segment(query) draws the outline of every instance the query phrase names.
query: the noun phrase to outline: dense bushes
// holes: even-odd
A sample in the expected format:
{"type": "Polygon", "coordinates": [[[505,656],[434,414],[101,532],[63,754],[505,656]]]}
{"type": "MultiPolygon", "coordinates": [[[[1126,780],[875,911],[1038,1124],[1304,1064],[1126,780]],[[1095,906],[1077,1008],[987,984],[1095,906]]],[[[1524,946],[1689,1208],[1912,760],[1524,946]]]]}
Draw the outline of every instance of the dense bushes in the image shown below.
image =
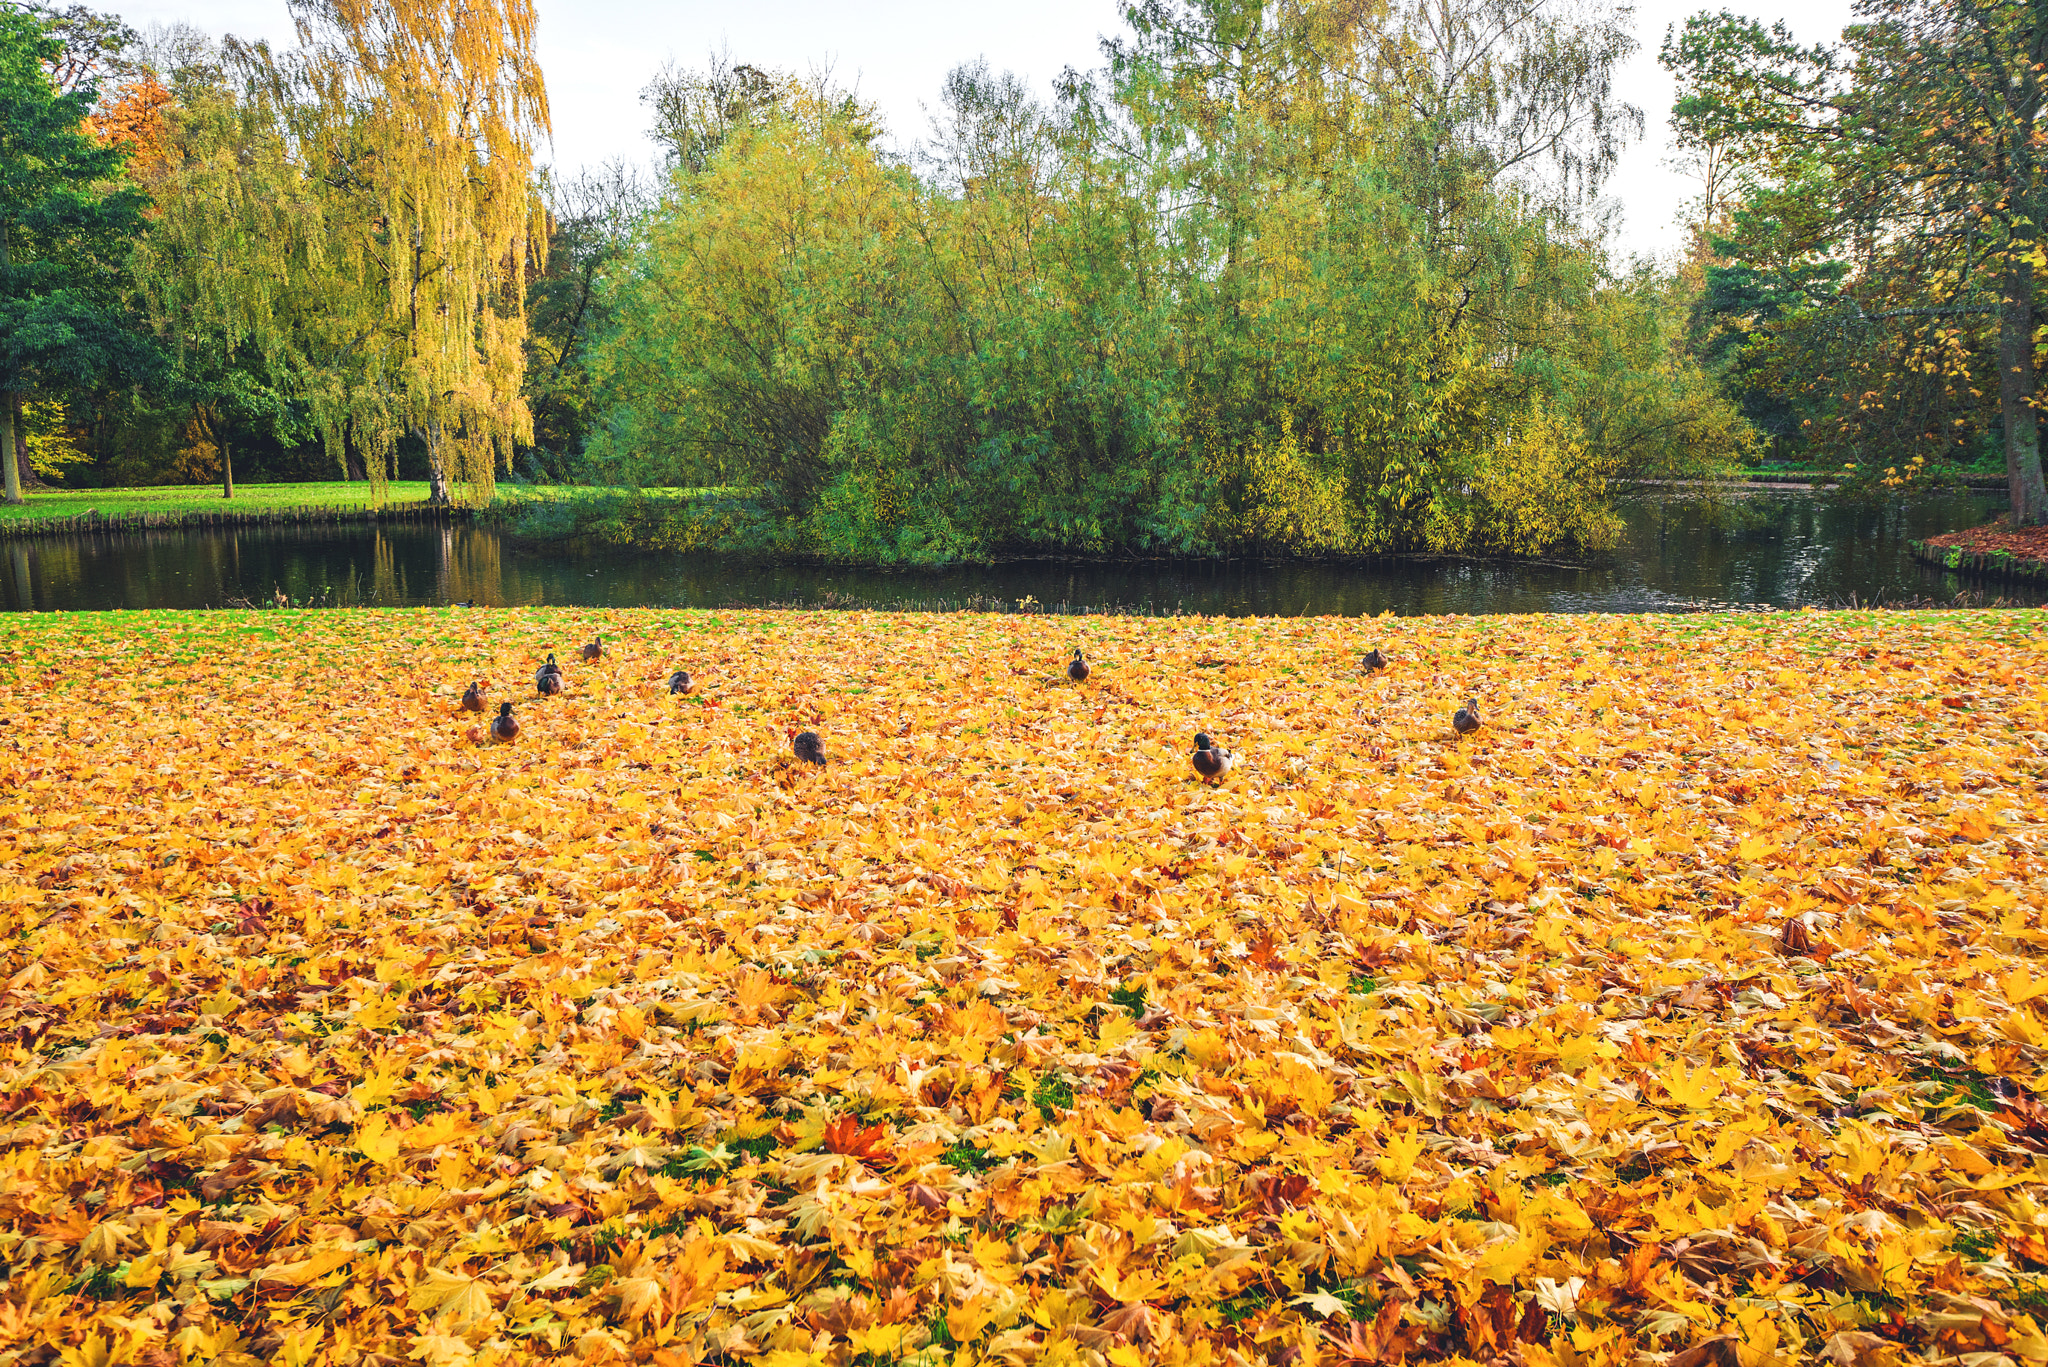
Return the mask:
{"type": "MultiPolygon", "coordinates": [[[[1678,346],[1673,308],[1655,281],[1610,279],[1567,194],[1525,174],[1537,157],[1504,154],[1495,127],[1456,100],[1438,100],[1428,129],[1396,86],[1412,68],[1376,66],[1382,34],[1338,26],[1323,12],[1143,9],[1102,88],[1071,80],[1057,109],[1040,109],[1015,82],[977,67],[956,71],[921,167],[892,162],[876,148],[871,113],[789,81],[690,143],[608,302],[618,325],[593,360],[609,409],[589,452],[593,474],[643,482],[759,487],[780,549],[867,560],[931,562],[1018,551],[1360,553],[1420,547],[1515,553],[1602,545],[1611,534],[1604,489],[1615,476],[1707,467],[1733,453],[1746,429],[1678,346]],[[1203,41],[1235,26],[1238,46],[1203,41]]],[[[1533,86],[1514,44],[1614,45],[1559,19],[1537,34],[1494,33],[1493,75],[1540,120],[1546,100],[1597,97],[1533,86]]]]}

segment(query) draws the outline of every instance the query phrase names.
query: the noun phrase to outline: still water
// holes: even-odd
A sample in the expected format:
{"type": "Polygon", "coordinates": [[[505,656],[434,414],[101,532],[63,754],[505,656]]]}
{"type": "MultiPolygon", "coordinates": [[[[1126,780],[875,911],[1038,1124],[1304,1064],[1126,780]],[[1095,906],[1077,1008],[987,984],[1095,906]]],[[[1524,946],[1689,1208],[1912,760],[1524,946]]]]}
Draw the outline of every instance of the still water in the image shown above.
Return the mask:
{"type": "Polygon", "coordinates": [[[1628,533],[1615,554],[1599,565],[1502,564],[1461,561],[1395,561],[1367,564],[1160,561],[1111,563],[1032,561],[926,571],[749,565],[708,557],[579,552],[514,542],[488,530],[466,527],[205,530],[0,541],[0,605],[11,610],[195,608],[290,598],[390,606],[447,604],[713,607],[824,602],[885,607],[1010,606],[1027,597],[1052,610],[1132,609],[1220,614],[1317,614],[1656,611],[1699,607],[1776,606],[1947,598],[1969,588],[2029,606],[2048,602],[2048,586],[1970,582],[1912,560],[1905,542],[1984,521],[2003,503],[1983,493],[1933,495],[1871,508],[1813,494],[1771,492],[1729,501],[1717,511],[1684,499],[1644,498],[1623,504],[1628,533]]]}

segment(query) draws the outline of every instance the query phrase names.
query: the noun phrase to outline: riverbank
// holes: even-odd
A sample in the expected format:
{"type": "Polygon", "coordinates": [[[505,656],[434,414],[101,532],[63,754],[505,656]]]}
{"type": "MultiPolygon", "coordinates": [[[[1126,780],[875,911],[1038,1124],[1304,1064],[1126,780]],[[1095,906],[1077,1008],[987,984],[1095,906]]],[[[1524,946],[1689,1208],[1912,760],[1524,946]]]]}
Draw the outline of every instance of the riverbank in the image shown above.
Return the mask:
{"type": "MultiPolygon", "coordinates": [[[[1765,469],[1739,468],[1731,473],[1728,482],[1770,485],[1793,488],[1837,488],[1841,482],[1841,472],[1836,470],[1771,468],[1765,469]]],[[[2008,478],[2004,472],[1949,466],[1943,466],[1924,470],[1914,480],[1919,488],[1957,487],[1984,490],[2004,490],[2008,488],[2008,478]]]]}
{"type": "Polygon", "coordinates": [[[1839,1333],[1943,1356],[2039,1339],[2048,1257],[2038,1225],[2048,939],[2028,914],[2048,835],[2036,784],[2048,613],[1320,619],[1053,621],[1024,616],[444,609],[424,612],[42,614],[0,619],[0,673],[15,699],[0,763],[0,1105],[16,1200],[0,1213],[22,1343],[144,1361],[180,1334],[269,1361],[335,1341],[393,1358],[526,1338],[622,1359],[858,1354],[891,1361],[1268,1357],[1277,1342],[1427,1361],[1525,1351],[1619,1362],[1727,1335],[1724,1356],[1815,1357],[1839,1333]],[[516,742],[490,745],[456,699],[473,679],[521,722],[516,742]],[[1238,758],[1218,787],[1197,780],[1186,755],[1199,728],[1238,758]],[[564,696],[535,698],[531,670],[548,651],[567,662],[564,696]],[[791,766],[789,734],[819,732],[830,766],[791,766]],[[1461,741],[1449,711],[1475,693],[1486,725],[1461,741]],[[1096,670],[1077,688],[1061,672],[1078,638],[1096,670]]]}
{"type": "Polygon", "coordinates": [[[1744,500],[1628,497],[1616,501],[1624,532],[1615,552],[1596,566],[1444,559],[1345,561],[1039,559],[930,568],[823,565],[724,553],[675,554],[587,539],[547,540],[510,535],[483,519],[446,523],[241,526],[39,536],[0,541],[0,610],[194,608],[281,601],[338,606],[565,605],[723,608],[741,606],[1025,610],[1062,615],[1377,615],[1626,612],[1847,605],[1932,606],[2005,597],[2017,606],[2048,602],[2048,583],[1980,584],[1913,559],[1910,540],[1985,521],[1999,509],[1991,499],[1961,494],[1925,495],[1880,505],[1783,492],[1744,500]]]}
{"type": "Polygon", "coordinates": [[[484,508],[431,504],[424,480],[389,483],[386,499],[376,500],[367,482],[333,482],[238,486],[235,500],[221,499],[216,486],[166,486],[121,489],[32,491],[23,506],[0,505],[0,539],[189,529],[476,522],[535,543],[570,542],[682,552],[752,550],[765,554],[766,535],[737,525],[732,514],[745,505],[728,491],[713,489],[612,489],[575,486],[500,486],[492,503],[484,508]]]}
{"type": "Polygon", "coordinates": [[[1913,543],[1915,555],[1926,563],[1937,564],[1954,571],[2022,581],[2048,581],[2048,525],[2016,529],[2008,527],[2002,517],[1985,525],[1938,535],[1913,543]]]}
{"type": "Polygon", "coordinates": [[[133,523],[150,527],[181,525],[176,519],[192,516],[216,519],[191,525],[221,525],[219,518],[277,517],[323,511],[358,513],[394,505],[424,504],[430,490],[426,481],[398,481],[388,484],[384,500],[374,498],[371,486],[365,481],[325,481],[272,484],[238,483],[234,499],[223,499],[218,484],[92,489],[37,489],[27,492],[23,506],[0,503],[0,535],[26,534],[22,528],[87,519],[112,527],[133,523]]]}
{"type": "MultiPolygon", "coordinates": [[[[491,504],[478,509],[431,505],[425,481],[394,482],[380,503],[365,482],[329,482],[240,485],[235,500],[220,499],[213,485],[91,490],[36,490],[23,507],[0,506],[0,539],[196,529],[307,527],[360,524],[471,523],[534,546],[733,557],[754,561],[854,569],[854,562],[806,551],[757,500],[753,490],[741,488],[618,488],[501,483],[491,504]]],[[[1109,565],[1193,561],[1365,565],[1420,563],[1508,564],[1586,568],[1585,557],[1530,556],[1509,558],[1420,552],[1280,557],[1240,553],[1193,557],[1039,552],[976,558],[975,564],[1056,563],[1109,565]]],[[[1639,481],[1627,486],[1649,494],[1828,492],[1835,486],[1801,484],[1799,472],[1758,472],[1748,479],[1710,482],[1639,481]]],[[[900,568],[941,568],[907,561],[900,568]]]]}

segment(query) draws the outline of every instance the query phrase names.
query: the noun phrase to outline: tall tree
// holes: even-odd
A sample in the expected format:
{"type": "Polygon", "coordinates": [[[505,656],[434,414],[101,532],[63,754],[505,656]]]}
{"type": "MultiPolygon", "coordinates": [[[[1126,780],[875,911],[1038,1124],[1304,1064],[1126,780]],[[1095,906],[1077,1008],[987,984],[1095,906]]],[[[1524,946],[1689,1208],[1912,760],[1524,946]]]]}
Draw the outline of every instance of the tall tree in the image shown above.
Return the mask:
{"type": "Polygon", "coordinates": [[[409,432],[425,439],[433,500],[447,502],[456,483],[478,502],[489,498],[496,470],[532,434],[531,416],[522,393],[526,270],[545,253],[545,220],[533,176],[533,144],[549,131],[545,88],[533,48],[536,15],[528,0],[294,0],[302,48],[281,61],[250,49],[321,210],[304,228],[306,266],[326,277],[313,312],[300,313],[301,388],[331,448],[358,448],[378,483],[389,477],[398,438],[409,432]]]}
{"type": "Polygon", "coordinates": [[[0,8],[0,494],[8,503],[22,503],[20,453],[15,431],[17,402],[36,385],[71,386],[111,373],[150,373],[161,361],[121,304],[118,291],[129,240],[141,229],[145,198],[124,179],[121,149],[98,141],[84,130],[98,92],[89,83],[60,94],[48,70],[66,50],[36,17],[13,8],[0,8]]]}
{"type": "Polygon", "coordinates": [[[239,49],[221,50],[192,30],[159,34],[141,72],[102,115],[102,123],[125,122],[131,173],[153,198],[150,228],[135,244],[133,271],[153,325],[174,359],[173,395],[189,407],[193,445],[217,453],[224,499],[234,497],[234,443],[254,426],[289,441],[302,437],[292,396],[299,374],[318,367],[327,329],[319,314],[333,275],[325,266],[326,226],[319,188],[295,158],[284,125],[259,86],[249,99],[238,95],[229,81],[227,59],[239,49]]]}
{"type": "Polygon", "coordinates": [[[2036,388],[2036,276],[2048,214],[2048,159],[2038,126],[2048,110],[2048,8],[2032,0],[1861,0],[1840,44],[1799,46],[1784,26],[1702,12],[1665,49],[1665,61],[1681,82],[1675,120],[1688,138],[1734,140],[1765,167],[1796,171],[1831,218],[1831,240],[1852,266],[1838,325],[1861,337],[1878,328],[1899,344],[1877,346],[1895,358],[1861,405],[1873,410],[1894,399],[1953,349],[1954,325],[1979,317],[1996,321],[1998,415],[2015,526],[2048,523],[2036,388]]]}
{"type": "Polygon", "coordinates": [[[535,460],[543,474],[560,478],[580,453],[593,416],[590,353],[593,340],[612,328],[614,314],[605,286],[606,275],[627,255],[635,222],[646,206],[648,192],[638,173],[620,162],[548,186],[550,234],[545,262],[529,283],[527,305],[529,323],[525,392],[533,416],[535,460]]]}
{"type": "Polygon", "coordinates": [[[58,9],[30,4],[24,7],[38,15],[47,34],[58,41],[59,49],[44,63],[58,92],[69,93],[89,88],[102,89],[136,73],[134,57],[142,36],[116,16],[92,10],[81,3],[58,9]]]}

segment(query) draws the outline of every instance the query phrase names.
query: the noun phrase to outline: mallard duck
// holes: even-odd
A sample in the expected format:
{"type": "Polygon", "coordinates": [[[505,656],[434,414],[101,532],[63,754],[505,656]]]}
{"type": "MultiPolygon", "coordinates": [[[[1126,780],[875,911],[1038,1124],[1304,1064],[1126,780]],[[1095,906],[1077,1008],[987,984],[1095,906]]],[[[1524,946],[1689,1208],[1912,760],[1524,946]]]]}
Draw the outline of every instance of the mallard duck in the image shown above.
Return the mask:
{"type": "Polygon", "coordinates": [[[501,704],[498,714],[491,723],[490,732],[493,739],[499,742],[510,742],[518,737],[520,726],[512,714],[512,703],[506,702],[501,704]]]}
{"type": "Polygon", "coordinates": [[[604,652],[600,634],[581,647],[581,655],[583,660],[587,662],[596,662],[602,658],[604,652]]]}
{"type": "Polygon", "coordinates": [[[1207,733],[1198,733],[1195,738],[1195,748],[1191,758],[1192,765],[1198,774],[1212,783],[1219,781],[1235,765],[1235,757],[1228,751],[1216,746],[1207,733]]]}
{"type": "Polygon", "coordinates": [[[792,752],[798,761],[817,765],[823,767],[828,763],[821,737],[816,732],[805,731],[795,735],[792,739],[792,752]]]}
{"type": "Polygon", "coordinates": [[[558,695],[564,691],[565,683],[561,669],[553,654],[549,653],[544,664],[537,669],[535,675],[535,686],[538,693],[551,696],[558,695]]]}
{"type": "Polygon", "coordinates": [[[460,705],[462,710],[470,712],[483,712],[486,708],[485,700],[480,687],[480,683],[473,681],[462,697],[460,705]]]}
{"type": "Polygon", "coordinates": [[[1376,672],[1386,667],[1388,663],[1387,659],[1380,649],[1375,647],[1364,656],[1361,661],[1362,665],[1367,672],[1376,672]]]}
{"type": "Polygon", "coordinates": [[[1090,674],[1090,667],[1084,657],[1083,650],[1077,646],[1072,659],[1067,668],[1067,675],[1073,682],[1078,683],[1084,682],[1090,674]]]}
{"type": "Polygon", "coordinates": [[[677,670],[670,677],[668,683],[669,690],[672,695],[687,694],[692,690],[692,680],[690,674],[683,670],[677,670]]]}
{"type": "Polygon", "coordinates": [[[1470,734],[1480,729],[1482,722],[1476,699],[1468,699],[1466,703],[1455,711],[1452,723],[1455,731],[1460,735],[1470,734]]]}

